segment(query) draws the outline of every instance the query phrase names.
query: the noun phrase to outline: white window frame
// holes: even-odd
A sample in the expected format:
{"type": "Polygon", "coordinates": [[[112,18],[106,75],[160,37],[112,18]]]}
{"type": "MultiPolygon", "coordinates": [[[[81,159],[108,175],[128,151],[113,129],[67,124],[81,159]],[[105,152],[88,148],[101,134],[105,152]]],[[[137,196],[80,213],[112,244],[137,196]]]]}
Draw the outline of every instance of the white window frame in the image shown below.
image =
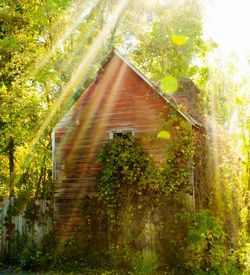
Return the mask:
{"type": "Polygon", "coordinates": [[[122,127],[118,128],[114,128],[109,130],[109,139],[113,139],[114,138],[114,134],[117,133],[123,133],[130,132],[132,136],[135,136],[135,132],[136,132],[134,128],[128,127],[122,127]]]}

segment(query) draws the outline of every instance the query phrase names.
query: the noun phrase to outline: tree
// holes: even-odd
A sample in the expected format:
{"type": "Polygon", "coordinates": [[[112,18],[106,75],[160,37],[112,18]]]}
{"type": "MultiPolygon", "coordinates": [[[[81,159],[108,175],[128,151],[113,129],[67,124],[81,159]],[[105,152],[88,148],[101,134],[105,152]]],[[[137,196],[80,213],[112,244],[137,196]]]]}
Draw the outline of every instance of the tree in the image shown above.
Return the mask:
{"type": "MultiPolygon", "coordinates": [[[[89,49],[89,47],[101,29],[112,8],[109,1],[105,0],[97,2],[86,12],[90,6],[89,1],[83,1],[78,4],[70,0],[35,1],[27,0],[23,1],[19,0],[13,1],[4,0],[1,5],[0,32],[0,42],[1,66],[0,70],[1,80],[0,86],[1,94],[0,107],[1,111],[0,116],[0,182],[3,192],[12,195],[26,189],[31,195],[42,193],[42,185],[51,182],[50,172],[51,168],[50,152],[51,148],[51,142],[50,138],[52,129],[56,122],[55,115],[40,134],[39,129],[52,109],[67,83],[76,70],[82,58],[89,49]],[[33,140],[36,135],[37,137],[34,144],[33,140]]],[[[86,77],[86,86],[98,67],[92,64],[90,71],[86,77]]],[[[70,108],[65,100],[56,114],[61,115],[65,112],[63,108],[70,108]]],[[[72,96],[76,99],[78,94],[72,96]]],[[[75,94],[72,89],[71,94],[75,94]]]]}
{"type": "MultiPolygon", "coordinates": [[[[207,67],[198,65],[205,56],[207,51],[207,47],[202,37],[202,32],[201,9],[197,1],[191,0],[175,1],[159,2],[146,12],[147,16],[147,24],[144,24],[144,32],[134,33],[130,39],[134,44],[134,48],[129,55],[138,68],[148,76],[154,82],[159,83],[165,76],[170,75],[174,77],[191,77],[196,78],[201,81],[205,82],[207,75],[207,67]]],[[[133,23],[135,24],[138,17],[135,13],[133,23]]],[[[127,33],[126,28],[124,33],[127,33]]]]}
{"type": "MultiPolygon", "coordinates": [[[[0,107],[1,111],[0,116],[0,135],[1,139],[0,146],[1,160],[1,167],[5,167],[0,172],[1,185],[5,185],[8,190],[10,195],[14,195],[14,181],[17,175],[22,178],[21,175],[26,173],[27,167],[24,165],[26,161],[22,155],[37,130],[40,121],[45,117],[47,109],[41,100],[41,91],[33,73],[35,61],[38,56],[45,46],[41,38],[45,35],[46,24],[47,20],[51,22],[51,17],[42,17],[43,10],[47,8],[43,1],[10,1],[4,0],[1,5],[0,34],[0,50],[1,58],[0,62],[1,70],[0,68],[1,81],[0,85],[1,95],[0,107]],[[2,164],[8,161],[8,166],[2,164]],[[8,188],[6,185],[8,181],[8,188]]],[[[50,3],[56,10],[56,14],[60,12],[59,6],[65,7],[67,1],[53,1],[54,6],[50,3]]],[[[55,16],[55,10],[50,11],[50,16],[55,16]]]]}

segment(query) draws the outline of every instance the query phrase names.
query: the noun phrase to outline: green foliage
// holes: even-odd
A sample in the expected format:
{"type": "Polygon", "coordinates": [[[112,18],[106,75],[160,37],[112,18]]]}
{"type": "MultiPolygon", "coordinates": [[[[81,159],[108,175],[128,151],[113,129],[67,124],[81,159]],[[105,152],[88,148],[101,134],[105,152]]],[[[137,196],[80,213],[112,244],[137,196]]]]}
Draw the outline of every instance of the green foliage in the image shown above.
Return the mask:
{"type": "Polygon", "coordinates": [[[111,140],[101,149],[97,159],[103,164],[103,168],[97,188],[100,194],[100,199],[103,199],[108,202],[112,203],[121,195],[122,185],[128,185],[135,186],[139,182],[142,177],[145,177],[146,170],[149,164],[150,160],[143,148],[133,141],[133,139],[116,138],[111,140]]]}
{"type": "Polygon", "coordinates": [[[193,146],[192,131],[177,114],[176,114],[165,123],[162,128],[167,130],[160,131],[168,133],[173,124],[177,125],[182,124],[174,138],[169,134],[166,145],[166,160],[157,164],[151,156],[143,148],[143,144],[150,142],[155,143],[160,143],[164,146],[165,139],[159,139],[158,136],[152,137],[135,137],[118,137],[108,141],[100,150],[98,156],[98,161],[102,164],[102,168],[97,186],[99,200],[104,203],[104,215],[107,215],[110,234],[114,236],[119,236],[124,229],[127,232],[117,244],[117,237],[113,237],[114,245],[118,244],[119,250],[126,246],[129,252],[136,256],[132,259],[121,255],[119,258],[127,259],[127,263],[122,264],[134,269],[135,274],[153,274],[151,270],[158,268],[159,261],[153,257],[157,255],[152,251],[153,242],[147,254],[137,255],[134,249],[140,243],[143,245],[144,240],[148,234],[153,234],[156,242],[158,234],[166,229],[164,226],[168,227],[169,234],[174,227],[171,222],[178,224],[184,214],[181,209],[185,207],[176,194],[190,188],[189,183],[189,162],[192,169],[193,146]],[[164,203],[169,204],[174,193],[176,197],[175,203],[180,212],[180,217],[175,215],[167,222],[159,221],[159,228],[155,228],[155,225],[150,225],[148,229],[144,229],[148,214],[151,220],[160,219],[159,215],[164,207],[164,203]],[[121,248],[118,243],[122,244],[121,248]]]}
{"type": "Polygon", "coordinates": [[[110,262],[114,268],[128,274],[136,274],[140,275],[147,274],[160,274],[162,273],[158,271],[158,260],[157,256],[154,252],[147,250],[149,251],[146,250],[142,252],[137,252],[133,250],[127,246],[123,246],[121,247],[117,246],[117,247],[110,250],[107,253],[108,258],[110,262]]]}
{"type": "Polygon", "coordinates": [[[149,78],[158,83],[166,76],[170,75],[176,78],[181,77],[195,77],[197,80],[202,79],[205,74],[206,66],[196,66],[191,62],[195,59],[202,60],[207,51],[207,47],[202,38],[202,30],[201,17],[199,3],[196,1],[183,0],[185,1],[169,1],[165,3],[158,3],[151,12],[151,20],[147,23],[150,25],[143,35],[139,40],[130,56],[131,56],[136,64],[149,78]]]}
{"type": "Polygon", "coordinates": [[[214,216],[208,211],[204,210],[197,213],[196,218],[194,223],[190,223],[188,233],[188,245],[185,250],[185,265],[188,271],[188,274],[240,274],[240,267],[238,264],[237,259],[232,256],[232,254],[226,245],[226,237],[225,232],[222,226],[223,224],[214,216]]]}
{"type": "MultiPolygon", "coordinates": [[[[152,212],[161,210],[162,195],[169,199],[174,197],[173,202],[177,206],[178,212],[172,215],[169,221],[162,220],[160,228],[155,231],[156,236],[162,229],[165,235],[161,240],[163,246],[174,249],[167,249],[166,262],[166,269],[175,274],[176,270],[181,270],[187,274],[240,274],[243,267],[239,259],[245,255],[240,249],[233,249],[227,244],[232,237],[228,235],[229,226],[223,220],[219,221],[211,212],[205,210],[196,213],[194,223],[184,204],[185,192],[192,192],[189,184],[189,175],[193,168],[192,160],[195,156],[194,145],[195,140],[190,125],[174,114],[162,125],[162,132],[174,127],[176,132],[168,141],[166,145],[166,161],[157,166],[153,160],[142,148],[143,138],[114,139],[105,144],[100,151],[98,158],[103,168],[98,185],[99,198],[106,206],[109,222],[117,226],[116,234],[125,226],[130,234],[136,220],[141,216],[141,221],[148,210],[152,212]],[[175,237],[171,238],[171,232],[182,234],[183,238],[175,241],[175,237]],[[178,224],[182,224],[183,232],[179,232],[178,224]],[[130,205],[128,213],[126,202],[130,205]],[[184,229],[188,223],[187,234],[184,229]]],[[[140,257],[126,258],[125,254],[119,256],[117,260],[128,259],[118,264],[132,268],[137,272],[145,272],[146,265],[140,257]]],[[[133,250],[130,240],[138,237],[133,231],[131,236],[127,239],[128,249],[133,250]]],[[[157,136],[155,141],[163,142],[157,136]]],[[[159,268],[159,261],[154,268],[159,268]]],[[[141,224],[137,224],[138,229],[143,225],[141,224]]],[[[225,166],[223,172],[228,172],[225,166]]],[[[154,267],[153,261],[149,266],[154,267]]],[[[122,246],[117,249],[121,252],[122,246]]],[[[144,139],[149,142],[149,138],[144,139]]]]}
{"type": "Polygon", "coordinates": [[[154,274],[157,272],[158,264],[158,260],[157,255],[156,255],[151,251],[144,251],[143,253],[137,256],[137,258],[134,258],[132,262],[133,269],[135,274],[141,274],[139,275],[148,274],[154,274]]]}
{"type": "Polygon", "coordinates": [[[167,193],[174,191],[175,192],[179,190],[178,187],[182,188],[183,187],[188,186],[189,178],[190,173],[192,173],[193,165],[193,160],[195,152],[193,131],[189,124],[184,120],[177,115],[178,114],[173,114],[163,125],[164,129],[170,129],[174,126],[177,131],[176,136],[172,138],[171,143],[166,146],[166,154],[165,152],[166,162],[164,168],[164,173],[166,176],[166,182],[168,183],[165,187],[164,191],[167,193]]]}
{"type": "Polygon", "coordinates": [[[31,239],[28,242],[24,248],[21,254],[20,258],[20,262],[21,266],[25,269],[31,269],[32,267],[36,267],[38,264],[39,259],[42,253],[41,250],[39,250],[35,241],[31,239]]]}
{"type": "MultiPolygon", "coordinates": [[[[1,165],[0,178],[3,194],[9,193],[13,194],[29,190],[29,196],[34,196],[44,192],[46,188],[42,188],[49,185],[49,171],[51,163],[49,159],[50,130],[45,131],[35,148],[32,148],[33,144],[29,144],[37,133],[39,125],[46,116],[48,111],[47,106],[50,104],[46,101],[41,101],[43,92],[41,89],[41,85],[34,74],[36,61],[38,57],[45,49],[43,42],[43,37],[46,41],[46,26],[47,22],[52,22],[58,12],[66,8],[68,1],[53,1],[56,5],[56,10],[51,9],[53,5],[44,13],[47,4],[42,1],[16,1],[12,2],[3,0],[1,4],[0,33],[0,53],[1,57],[0,64],[0,74],[1,78],[0,89],[1,94],[0,107],[1,111],[0,118],[0,161],[1,165]],[[32,165],[26,155],[30,155],[29,150],[33,153],[33,160],[32,165]]],[[[50,90],[55,89],[51,80],[50,90]]]]}
{"type": "MultiPolygon", "coordinates": [[[[46,198],[54,196],[51,176],[50,135],[56,118],[45,129],[34,146],[32,141],[66,85],[77,69],[83,57],[92,50],[91,45],[108,19],[117,1],[101,0],[83,20],[75,25],[74,18],[82,18],[82,8],[88,1],[76,4],[69,0],[53,0],[49,1],[31,0],[2,0],[0,6],[0,154],[0,195],[15,195],[19,198],[10,205],[6,222],[14,230],[11,218],[22,211],[27,201],[31,202],[25,213],[26,218],[33,222],[42,214],[30,198],[46,198]],[[65,38],[64,33],[70,34],[65,38]]],[[[222,226],[211,213],[203,212],[197,214],[196,223],[189,227],[187,254],[183,250],[183,243],[175,244],[171,247],[182,247],[175,254],[178,264],[185,257],[184,271],[193,274],[237,274],[236,263],[249,269],[249,243],[248,236],[250,225],[249,211],[250,147],[249,136],[250,132],[248,86],[234,81],[235,69],[232,64],[225,70],[218,68],[211,71],[214,80],[206,87],[208,72],[206,65],[201,65],[209,48],[202,38],[201,10],[197,2],[189,0],[171,1],[159,1],[153,9],[147,1],[130,1],[129,7],[111,35],[111,40],[128,54],[138,68],[157,84],[161,82],[162,91],[169,93],[175,89],[177,77],[192,77],[210,92],[213,91],[215,100],[211,105],[207,104],[210,111],[215,110],[215,115],[229,129],[229,117],[233,114],[238,117],[239,128],[235,135],[241,146],[244,161],[240,178],[235,161],[225,157],[228,153],[224,151],[217,168],[220,172],[220,182],[223,195],[218,191],[217,196],[222,197],[223,203],[217,216],[228,218],[222,226]],[[234,238],[225,235],[224,230],[230,231],[239,222],[241,227],[239,248],[231,252],[227,251],[225,243],[234,238]],[[243,87],[247,96],[242,97],[238,92],[243,87]],[[137,16],[144,6],[146,16],[137,16]],[[235,212],[239,211],[239,219],[235,212]],[[231,214],[234,210],[234,220],[231,214]]],[[[103,147],[98,157],[103,167],[98,186],[100,200],[108,210],[109,221],[120,225],[140,220],[140,213],[152,213],[155,207],[160,205],[160,196],[170,197],[180,191],[190,192],[188,182],[189,171],[193,169],[193,163],[189,161],[194,157],[193,136],[187,124],[175,117],[168,120],[156,137],[157,142],[166,142],[166,160],[156,165],[151,156],[142,149],[142,139],[113,140],[103,147]],[[118,216],[133,199],[135,203],[129,210],[128,215],[118,220],[118,216]],[[178,139],[168,130],[174,125],[178,139]]],[[[70,262],[67,271],[75,270],[86,270],[86,274],[114,274],[120,272],[119,264],[117,270],[112,270],[112,264],[105,266],[104,262],[108,260],[105,256],[87,252],[82,254],[89,260],[79,263],[79,259],[70,256],[78,251],[77,243],[72,242],[57,258],[53,256],[54,250],[49,251],[36,245],[33,240],[29,240],[19,256],[22,266],[26,268],[37,266],[43,267],[60,258],[62,270],[64,260],[70,262]],[[94,266],[103,266],[99,270],[94,266]]],[[[130,272],[137,274],[153,273],[156,268],[156,258],[152,255],[133,254],[129,249],[121,257],[124,261],[124,255],[129,258],[130,272]]],[[[95,62],[83,78],[87,85],[94,76],[106,53],[106,46],[103,55],[99,55],[95,62]]],[[[70,107],[81,91],[81,82],[68,104],[67,98],[61,109],[62,114],[64,105],[70,107]]],[[[19,236],[11,244],[14,250],[26,241],[25,237],[19,236]]],[[[134,237],[138,232],[130,232],[128,237],[130,246],[134,237]]],[[[90,221],[93,209],[88,208],[90,213],[85,213],[90,221]]],[[[52,237],[46,244],[47,248],[51,248],[52,237]]],[[[217,202],[213,201],[211,208],[215,207],[217,202]]],[[[176,227],[169,226],[174,232],[176,227]]],[[[238,233],[231,232],[232,237],[238,233]]],[[[184,219],[175,215],[174,218],[184,219]]]]}
{"type": "MultiPolygon", "coordinates": [[[[175,190],[179,186],[183,186],[183,184],[188,183],[188,177],[189,169],[188,164],[191,160],[191,168],[192,166],[192,160],[194,153],[194,147],[191,127],[175,113],[165,124],[162,128],[169,129],[175,123],[180,123],[179,131],[177,137],[172,139],[166,146],[166,161],[159,166],[155,165],[153,160],[143,148],[142,143],[139,138],[116,138],[108,141],[101,149],[97,158],[102,165],[102,169],[98,183],[97,188],[101,200],[105,201],[109,204],[115,205],[126,189],[134,190],[134,194],[140,195],[144,192],[151,191],[168,194],[175,190]]],[[[167,130],[162,130],[157,135],[156,139],[170,139],[171,135],[167,130]]]]}
{"type": "MultiPolygon", "coordinates": [[[[72,0],[34,1],[16,1],[12,2],[3,0],[0,9],[1,14],[0,21],[0,74],[1,78],[0,89],[0,168],[0,183],[2,195],[14,194],[18,196],[23,193],[30,197],[51,197],[53,192],[51,174],[51,132],[58,118],[53,117],[48,126],[39,133],[39,129],[53,109],[53,105],[60,95],[68,82],[73,76],[84,56],[88,51],[91,44],[99,32],[111,10],[108,1],[101,1],[89,11],[83,19],[83,10],[88,9],[88,3],[83,1],[77,5],[72,0]],[[76,18],[82,18],[78,22],[76,18]]],[[[87,87],[104,58],[98,57],[82,78],[80,84],[75,82],[70,93],[79,85],[71,99],[66,98],[61,106],[60,115],[64,114],[78,97],[84,83],[87,87]]],[[[108,47],[104,46],[101,54],[106,56],[108,47]]]]}
{"type": "Polygon", "coordinates": [[[199,268],[204,264],[204,270],[209,267],[206,265],[211,265],[211,267],[218,267],[224,259],[222,257],[224,256],[223,249],[224,251],[225,234],[223,231],[222,227],[214,217],[210,213],[206,211],[202,211],[196,215],[195,224],[190,226],[188,236],[191,246],[193,246],[193,252],[197,253],[198,256],[195,261],[191,261],[197,264],[199,268]],[[200,258],[199,260],[199,256],[204,257],[206,259],[200,258]],[[211,262],[211,260],[215,261],[217,262],[211,262]],[[204,263],[200,262],[204,260],[204,263]]]}

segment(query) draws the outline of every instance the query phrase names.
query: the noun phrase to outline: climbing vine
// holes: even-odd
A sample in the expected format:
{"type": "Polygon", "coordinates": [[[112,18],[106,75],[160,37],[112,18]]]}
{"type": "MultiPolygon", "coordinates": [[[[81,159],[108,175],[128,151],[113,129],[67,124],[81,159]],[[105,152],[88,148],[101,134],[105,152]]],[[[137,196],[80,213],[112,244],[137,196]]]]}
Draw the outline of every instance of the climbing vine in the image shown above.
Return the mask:
{"type": "Polygon", "coordinates": [[[102,146],[97,157],[102,167],[97,186],[98,198],[104,205],[103,213],[107,216],[109,232],[109,240],[114,247],[127,247],[133,251],[144,250],[146,246],[155,256],[163,259],[163,254],[157,256],[156,250],[165,250],[164,246],[172,239],[172,232],[176,232],[185,230],[184,222],[185,218],[185,211],[189,211],[185,205],[185,194],[193,190],[190,184],[190,173],[193,168],[193,156],[194,154],[192,128],[177,115],[173,115],[162,127],[158,133],[147,135],[138,135],[134,137],[118,137],[110,140],[102,146]],[[161,158],[157,160],[154,154],[151,154],[153,147],[162,149],[161,158]],[[166,213],[166,208],[171,210],[166,213]],[[180,209],[175,213],[174,209],[180,209]]]}
{"type": "MultiPolygon", "coordinates": [[[[170,120],[163,124],[162,129],[167,129],[175,125],[177,138],[173,137],[171,142],[164,142],[164,136],[159,135],[151,137],[146,137],[146,143],[150,139],[154,142],[159,142],[165,149],[165,159],[159,163],[156,163],[150,153],[143,148],[145,136],[131,137],[124,138],[118,137],[110,140],[102,146],[96,159],[102,164],[102,168],[97,187],[99,194],[99,198],[109,204],[116,203],[119,197],[123,195],[125,186],[131,190],[133,189],[136,195],[141,195],[149,191],[165,195],[178,190],[178,187],[183,187],[183,185],[188,184],[189,179],[188,175],[193,166],[194,147],[191,126],[186,122],[181,120],[178,116],[174,115],[170,120]]],[[[167,132],[166,130],[160,132],[167,132]]]]}
{"type": "Polygon", "coordinates": [[[202,204],[207,198],[198,197],[208,193],[204,188],[209,185],[210,178],[199,171],[203,169],[204,159],[207,153],[206,147],[204,134],[201,130],[194,130],[191,125],[174,113],[162,126],[160,131],[154,135],[140,135],[123,138],[119,137],[110,140],[101,147],[97,158],[102,167],[97,186],[98,190],[98,198],[105,206],[103,210],[108,220],[109,232],[113,232],[116,238],[111,239],[116,248],[126,247],[140,249],[147,246],[158,260],[158,266],[167,266],[172,270],[182,270],[183,272],[195,274],[200,270],[219,271],[219,262],[227,260],[229,264],[224,266],[225,272],[238,269],[235,258],[225,248],[227,238],[223,224],[210,211],[199,211],[208,204],[202,204]],[[164,149],[164,158],[157,160],[152,153],[154,145],[164,149]],[[198,198],[197,209],[190,207],[190,201],[198,198]],[[198,152],[194,149],[203,150],[198,152]]]}

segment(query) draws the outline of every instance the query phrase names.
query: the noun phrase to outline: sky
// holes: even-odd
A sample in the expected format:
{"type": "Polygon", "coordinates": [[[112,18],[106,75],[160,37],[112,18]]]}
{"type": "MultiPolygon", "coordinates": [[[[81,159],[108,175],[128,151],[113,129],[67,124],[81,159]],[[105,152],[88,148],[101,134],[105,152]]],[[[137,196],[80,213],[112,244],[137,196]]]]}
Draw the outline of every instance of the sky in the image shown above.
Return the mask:
{"type": "MultiPolygon", "coordinates": [[[[222,63],[227,64],[230,56],[234,56],[235,64],[234,64],[237,68],[236,78],[235,80],[239,82],[244,79],[249,79],[250,73],[250,0],[199,0],[204,5],[203,18],[203,30],[205,39],[211,38],[220,46],[213,53],[209,54],[208,62],[214,66],[216,66],[219,58],[222,63]]],[[[250,84],[249,80],[238,93],[239,97],[244,96],[249,97],[250,91],[249,92],[250,84]]],[[[237,132],[237,121],[238,119],[236,111],[232,116],[230,130],[232,132],[237,132]]],[[[248,110],[246,113],[250,114],[250,104],[248,110]]]]}
{"type": "Polygon", "coordinates": [[[203,25],[204,30],[205,38],[211,37],[219,46],[216,54],[218,54],[223,58],[227,58],[232,52],[236,53],[238,62],[245,67],[250,65],[250,0],[200,0],[204,6],[203,25]]]}

